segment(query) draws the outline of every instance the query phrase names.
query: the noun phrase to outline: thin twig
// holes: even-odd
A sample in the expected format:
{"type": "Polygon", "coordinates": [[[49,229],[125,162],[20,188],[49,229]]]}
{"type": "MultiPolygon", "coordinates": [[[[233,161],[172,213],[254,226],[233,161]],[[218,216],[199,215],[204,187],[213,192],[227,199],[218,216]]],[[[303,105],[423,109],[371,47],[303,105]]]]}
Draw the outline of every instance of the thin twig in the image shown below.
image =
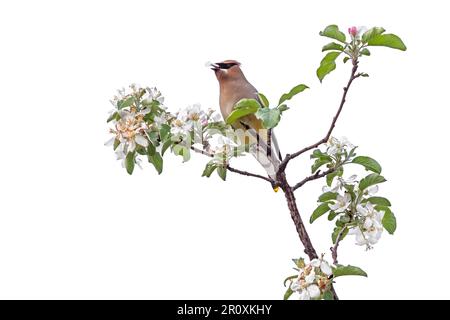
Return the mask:
{"type": "Polygon", "coordinates": [[[314,174],[305,178],[301,181],[295,185],[293,187],[294,192],[297,189],[301,187],[306,183],[323,177],[337,170],[335,169],[337,168],[332,168],[322,172],[318,171],[314,174]]]}
{"type": "Polygon", "coordinates": [[[338,253],[338,248],[339,244],[342,239],[341,238],[347,227],[345,225],[345,227],[341,229],[336,238],[336,240],[334,246],[330,248],[332,255],[333,260],[333,264],[338,264],[338,259],[337,261],[338,253]]]}
{"type": "MultiPolygon", "coordinates": [[[[228,165],[227,164],[227,169],[232,172],[240,174],[245,176],[249,176],[257,178],[262,179],[269,182],[273,185],[275,182],[271,179],[267,177],[261,176],[263,175],[254,174],[249,172],[236,169],[228,165]]],[[[209,157],[214,157],[214,155],[203,150],[195,148],[196,147],[191,146],[191,150],[192,150],[195,152],[205,155],[209,157]]]]}
{"type": "Polygon", "coordinates": [[[249,176],[257,178],[262,179],[271,183],[272,184],[274,184],[274,181],[271,179],[267,177],[265,177],[261,175],[255,174],[237,169],[234,168],[228,165],[227,168],[229,171],[240,174],[245,176],[249,176]]]}
{"type": "Polygon", "coordinates": [[[346,101],[347,94],[351,85],[354,80],[360,76],[360,74],[356,74],[358,67],[358,61],[353,60],[353,66],[350,78],[348,81],[347,86],[342,90],[344,90],[338,110],[333,119],[331,124],[325,137],[321,139],[317,142],[298,151],[292,154],[287,154],[283,161],[281,163],[279,167],[278,172],[283,172],[285,169],[289,161],[310,150],[315,148],[324,143],[328,141],[335,126],[338,118],[341,112],[346,101]]]}

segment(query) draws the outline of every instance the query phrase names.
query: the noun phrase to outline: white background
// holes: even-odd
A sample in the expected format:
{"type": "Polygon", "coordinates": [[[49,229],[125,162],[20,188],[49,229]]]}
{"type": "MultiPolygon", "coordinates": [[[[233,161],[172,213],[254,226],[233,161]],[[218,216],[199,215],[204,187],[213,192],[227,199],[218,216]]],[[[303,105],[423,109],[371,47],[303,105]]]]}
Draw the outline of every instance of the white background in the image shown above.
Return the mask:
{"type": "MultiPolygon", "coordinates": [[[[375,47],[370,58],[361,60],[361,70],[369,73],[371,77],[356,80],[334,134],[347,136],[364,153],[378,160],[388,181],[380,187],[380,194],[390,198],[399,223],[395,237],[386,233],[371,252],[354,245],[351,236],[342,243],[339,262],[354,264],[368,271],[369,278],[351,277],[338,279],[337,290],[342,299],[448,298],[449,230],[448,189],[449,130],[447,12],[444,1],[379,1],[368,3],[357,1],[162,1],[3,1],[0,5],[0,102],[1,106],[0,209],[0,298],[127,298],[148,299],[175,298],[249,298],[280,299],[284,292],[282,280],[292,273],[290,259],[303,253],[282,193],[276,194],[263,182],[231,174],[225,184],[216,176],[209,179],[199,177],[207,159],[197,155],[188,164],[170,155],[165,160],[165,172],[159,177],[150,165],[129,177],[104,142],[108,139],[106,117],[115,89],[129,84],[156,85],[164,93],[170,111],[198,102],[207,107],[218,108],[218,86],[212,72],[203,66],[206,60],[238,59],[248,79],[273,101],[296,84],[306,83],[312,88],[294,99],[277,132],[283,152],[292,152],[321,138],[326,132],[350,71],[343,63],[321,85],[314,74],[322,56],[320,49],[328,40],[317,35],[326,25],[335,23],[345,30],[349,25],[381,26],[401,36],[408,47],[407,52],[375,47]]],[[[297,192],[298,204],[306,221],[314,208],[323,182],[315,181],[297,192]]],[[[329,253],[331,225],[325,218],[308,227],[318,252],[329,253]]],[[[310,161],[306,156],[288,167],[289,180],[294,184],[308,173],[310,161]]],[[[233,166],[263,173],[251,157],[235,160],[233,166]]]]}

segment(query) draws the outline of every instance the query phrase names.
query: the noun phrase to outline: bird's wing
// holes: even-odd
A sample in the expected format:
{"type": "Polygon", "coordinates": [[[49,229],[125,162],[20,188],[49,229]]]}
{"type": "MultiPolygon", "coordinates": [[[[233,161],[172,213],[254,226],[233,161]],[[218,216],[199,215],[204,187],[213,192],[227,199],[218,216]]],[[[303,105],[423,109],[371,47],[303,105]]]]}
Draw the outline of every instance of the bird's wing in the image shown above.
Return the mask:
{"type": "Polygon", "coordinates": [[[261,120],[257,119],[255,115],[252,114],[239,119],[233,126],[236,129],[243,129],[247,134],[243,142],[249,145],[250,152],[264,168],[271,179],[276,179],[276,173],[280,163],[278,143],[272,132],[271,144],[269,148],[268,143],[268,129],[263,128],[261,120]]]}
{"type": "Polygon", "coordinates": [[[274,151],[275,155],[277,156],[280,161],[282,161],[282,157],[278,142],[275,134],[273,129],[272,128],[272,133],[271,138],[274,151]]]}

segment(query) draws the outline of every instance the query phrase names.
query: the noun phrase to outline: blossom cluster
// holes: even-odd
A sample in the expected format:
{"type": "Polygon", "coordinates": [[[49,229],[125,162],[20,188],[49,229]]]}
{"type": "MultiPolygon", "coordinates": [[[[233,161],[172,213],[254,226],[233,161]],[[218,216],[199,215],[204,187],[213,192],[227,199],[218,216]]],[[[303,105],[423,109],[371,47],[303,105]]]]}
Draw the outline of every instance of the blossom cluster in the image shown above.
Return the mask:
{"type": "Polygon", "coordinates": [[[395,232],[396,224],[395,218],[390,208],[390,202],[386,198],[375,196],[379,189],[378,184],[386,180],[380,175],[381,167],[374,159],[364,156],[356,156],[356,148],[348,139],[331,137],[325,145],[325,150],[316,149],[311,156],[315,161],[312,168],[313,173],[324,165],[331,171],[326,177],[327,185],[322,188],[323,193],[319,198],[320,204],[311,216],[310,222],[314,221],[323,214],[329,212],[328,220],[336,220],[336,226],[333,231],[332,236],[333,245],[341,240],[348,234],[354,235],[356,244],[360,246],[364,246],[368,249],[378,242],[385,228],[390,233],[395,232]],[[362,165],[365,169],[374,172],[361,179],[354,175],[344,179],[344,166],[350,164],[362,165]]]}
{"type": "Polygon", "coordinates": [[[345,137],[343,137],[340,139],[333,137],[329,137],[331,138],[327,141],[326,148],[326,153],[331,156],[335,157],[339,157],[343,154],[344,154],[347,149],[353,149],[354,145],[345,137]]]}
{"type": "Polygon", "coordinates": [[[114,136],[106,142],[106,145],[114,145],[114,149],[118,160],[122,160],[123,167],[127,166],[125,162],[128,154],[132,154],[134,162],[140,163],[140,159],[135,159],[134,154],[137,149],[145,149],[151,144],[149,135],[152,130],[151,122],[149,116],[155,117],[160,116],[166,111],[163,105],[164,99],[159,91],[155,88],[142,88],[134,84],[131,84],[128,91],[123,88],[117,91],[117,94],[110,101],[115,108],[109,112],[108,122],[112,122],[113,126],[109,132],[114,136]]]}
{"type": "Polygon", "coordinates": [[[200,104],[194,104],[178,111],[170,123],[173,137],[177,137],[182,140],[188,140],[194,147],[198,147],[202,149],[212,156],[216,162],[228,162],[233,155],[234,148],[238,147],[238,141],[231,126],[227,126],[221,121],[221,117],[212,108],[206,111],[202,110],[200,104]]]}
{"type": "Polygon", "coordinates": [[[349,229],[349,234],[355,234],[356,244],[361,246],[364,245],[368,248],[377,243],[381,236],[383,231],[382,220],[385,212],[376,210],[374,205],[367,198],[375,195],[379,188],[377,184],[362,191],[355,187],[358,183],[357,176],[353,175],[347,179],[340,177],[336,178],[335,186],[330,187],[324,186],[322,191],[336,193],[336,199],[330,200],[329,207],[331,211],[338,215],[341,215],[341,221],[345,222],[349,229]]]}
{"type": "Polygon", "coordinates": [[[171,114],[164,105],[164,98],[159,90],[155,88],[143,88],[134,84],[127,89],[119,89],[111,101],[114,108],[109,114],[108,120],[112,125],[109,132],[113,135],[106,145],[113,145],[118,160],[122,160],[122,164],[131,175],[135,164],[140,165],[140,156],[147,156],[149,161],[156,167],[159,173],[162,171],[162,156],[169,147],[176,155],[182,155],[185,162],[189,159],[191,150],[199,150],[208,154],[212,157],[216,166],[226,166],[231,158],[241,153],[235,150],[241,144],[231,127],[223,122],[219,114],[210,109],[204,111],[198,103],[179,110],[175,114],[171,114]]]}
{"type": "Polygon", "coordinates": [[[303,259],[299,259],[295,261],[298,268],[298,274],[295,278],[291,279],[290,288],[292,291],[298,293],[300,300],[304,300],[319,299],[323,297],[324,293],[329,291],[332,283],[331,277],[332,275],[332,269],[329,263],[324,260],[323,256],[319,259],[312,259],[309,263],[305,263],[303,259]]]}

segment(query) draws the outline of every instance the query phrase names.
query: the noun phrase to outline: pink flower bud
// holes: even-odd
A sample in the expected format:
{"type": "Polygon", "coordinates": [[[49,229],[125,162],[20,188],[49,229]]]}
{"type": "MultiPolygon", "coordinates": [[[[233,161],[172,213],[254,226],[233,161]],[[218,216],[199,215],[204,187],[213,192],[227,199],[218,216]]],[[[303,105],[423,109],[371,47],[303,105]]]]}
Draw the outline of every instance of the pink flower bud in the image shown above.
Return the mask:
{"type": "Polygon", "coordinates": [[[348,27],[348,32],[352,37],[356,37],[357,33],[358,35],[358,31],[357,27],[353,26],[349,28],[348,27]]]}

